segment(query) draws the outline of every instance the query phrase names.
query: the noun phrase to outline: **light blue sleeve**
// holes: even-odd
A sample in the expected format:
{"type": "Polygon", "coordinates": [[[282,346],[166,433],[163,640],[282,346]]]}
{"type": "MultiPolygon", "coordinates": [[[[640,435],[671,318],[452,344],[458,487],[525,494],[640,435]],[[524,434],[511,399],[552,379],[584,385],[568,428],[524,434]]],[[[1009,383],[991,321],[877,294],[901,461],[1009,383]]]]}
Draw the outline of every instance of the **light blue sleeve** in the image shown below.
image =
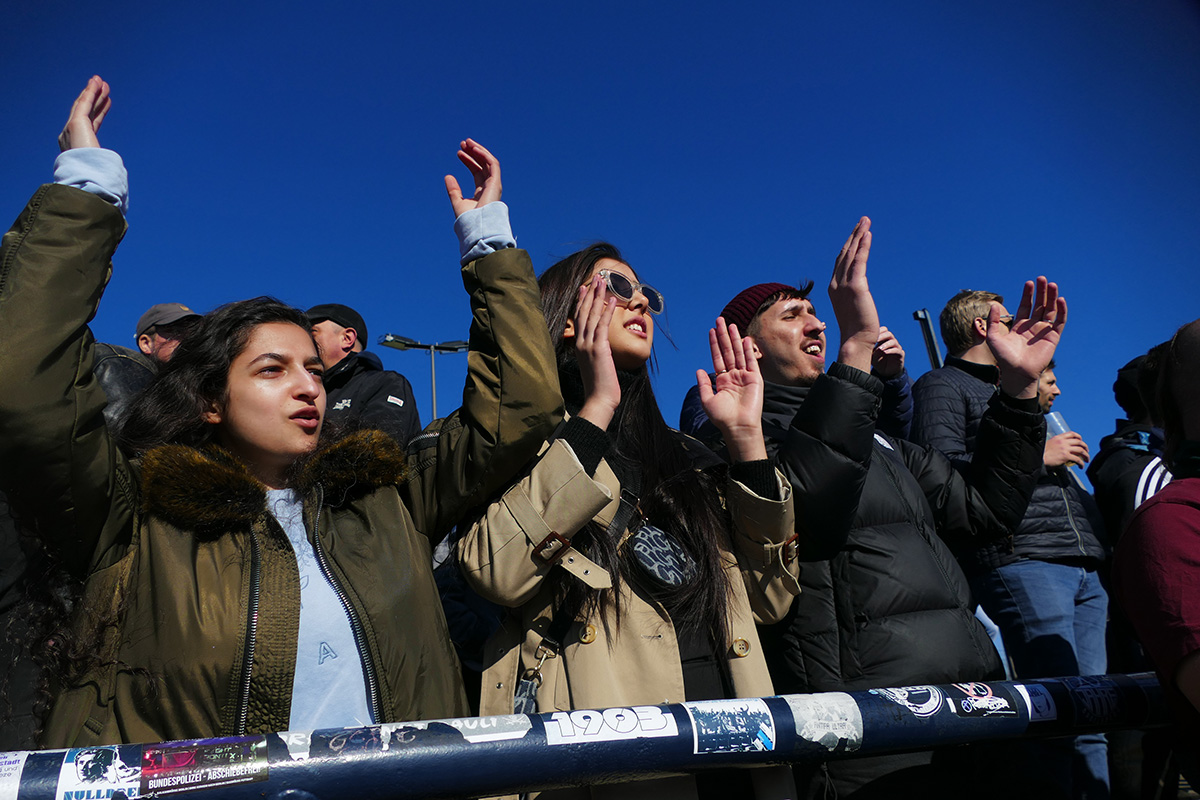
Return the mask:
{"type": "Polygon", "coordinates": [[[516,247],[515,238],[512,233],[507,205],[498,201],[465,212],[456,219],[454,228],[459,240],[461,263],[465,264],[501,249],[516,247]]]}
{"type": "Polygon", "coordinates": [[[56,159],[54,169],[54,182],[75,187],[96,195],[115,205],[124,215],[128,210],[128,176],[120,155],[114,151],[102,148],[87,147],[63,151],[56,159]]]}

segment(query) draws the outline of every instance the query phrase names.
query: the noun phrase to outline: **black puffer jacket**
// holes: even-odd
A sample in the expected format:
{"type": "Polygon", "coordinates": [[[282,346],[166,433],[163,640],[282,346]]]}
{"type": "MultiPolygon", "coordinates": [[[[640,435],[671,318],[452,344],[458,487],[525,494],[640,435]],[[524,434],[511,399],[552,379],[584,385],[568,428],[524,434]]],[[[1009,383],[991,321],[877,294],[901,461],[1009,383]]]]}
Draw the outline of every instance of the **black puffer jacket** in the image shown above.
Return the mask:
{"type": "MultiPolygon", "coordinates": [[[[979,457],[963,477],[941,453],[874,433],[881,383],[860,371],[836,364],[808,390],[782,441],[770,440],[767,446],[794,487],[801,558],[825,557],[800,564],[803,591],[784,622],[761,631],[776,690],[784,693],[832,691],[994,678],[1003,672],[995,650],[975,616],[967,583],[947,544],[1005,537],[1024,515],[1044,445],[1044,422],[1034,402],[995,397],[979,431],[979,457]]],[[[769,398],[764,417],[788,413],[769,398]]]]}
{"type": "Polygon", "coordinates": [[[1081,488],[1066,467],[1047,467],[1043,466],[1026,513],[1014,535],[1011,549],[994,542],[969,555],[974,559],[969,567],[966,562],[967,556],[960,556],[965,569],[971,570],[976,564],[994,567],[1025,559],[1069,562],[1092,569],[1099,567],[1106,557],[1104,526],[1099,510],[1092,496],[1081,488]]]}

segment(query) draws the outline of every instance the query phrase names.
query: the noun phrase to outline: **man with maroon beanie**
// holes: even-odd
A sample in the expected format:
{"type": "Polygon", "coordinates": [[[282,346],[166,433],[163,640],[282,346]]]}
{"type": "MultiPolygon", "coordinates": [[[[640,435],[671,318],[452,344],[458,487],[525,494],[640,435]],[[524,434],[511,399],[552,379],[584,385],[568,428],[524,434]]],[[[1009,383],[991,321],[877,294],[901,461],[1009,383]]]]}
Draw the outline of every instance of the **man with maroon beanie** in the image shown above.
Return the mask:
{"type": "MultiPolygon", "coordinates": [[[[825,324],[817,317],[806,286],[757,285],[738,295],[725,308],[743,336],[753,344],[764,379],[764,430],[770,455],[795,488],[798,536],[784,558],[800,558],[802,592],[783,622],[759,629],[775,689],[781,693],[809,693],[1003,679],[1003,668],[987,633],[974,615],[968,585],[946,542],[1007,536],[1023,516],[1040,465],[1045,426],[1037,404],[1037,378],[1053,354],[1067,311],[1054,286],[1043,279],[1026,285],[1019,323],[1011,332],[997,318],[988,331],[1002,368],[1002,387],[981,424],[978,456],[967,475],[959,474],[942,454],[883,433],[876,427],[884,385],[870,370],[896,368],[899,346],[884,340],[865,274],[871,240],[870,221],[863,217],[838,256],[829,293],[841,336],[838,361],[826,368],[825,324]]],[[[955,797],[973,763],[958,750],[870,757],[797,767],[797,781],[811,797],[900,796],[955,797]]]]}

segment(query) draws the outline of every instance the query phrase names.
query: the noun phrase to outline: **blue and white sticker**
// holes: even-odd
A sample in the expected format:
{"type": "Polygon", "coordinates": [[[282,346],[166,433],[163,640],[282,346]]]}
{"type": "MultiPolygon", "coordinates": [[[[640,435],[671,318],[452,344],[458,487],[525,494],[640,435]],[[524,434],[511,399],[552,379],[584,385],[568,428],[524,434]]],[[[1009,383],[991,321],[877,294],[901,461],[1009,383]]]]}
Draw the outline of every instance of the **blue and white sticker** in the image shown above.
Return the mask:
{"type": "Polygon", "coordinates": [[[629,740],[645,738],[673,737],[678,735],[677,723],[669,710],[656,706],[637,706],[629,708],[612,708],[600,710],[581,710],[553,713],[545,721],[547,745],[578,744],[592,742],[629,740]]]}
{"type": "Polygon", "coordinates": [[[121,794],[130,799],[140,796],[142,749],[140,745],[82,747],[68,750],[61,766],[55,800],[91,800],[95,798],[110,798],[121,794]]]}
{"type": "Polygon", "coordinates": [[[1057,709],[1053,698],[1044,686],[1037,684],[1014,684],[1015,688],[1025,701],[1028,708],[1031,721],[1057,720],[1057,709]]]}
{"type": "Polygon", "coordinates": [[[29,754],[27,751],[17,751],[15,752],[0,752],[0,800],[16,800],[20,784],[20,780],[24,764],[29,754]]]}
{"type": "Polygon", "coordinates": [[[930,685],[912,686],[871,689],[869,693],[877,695],[905,708],[918,718],[927,718],[939,712],[942,708],[945,696],[940,688],[930,685]]]}
{"type": "Polygon", "coordinates": [[[773,717],[766,703],[760,698],[739,699],[692,702],[683,704],[692,722],[694,753],[749,752],[774,751],[776,741],[776,729],[773,717]]]}

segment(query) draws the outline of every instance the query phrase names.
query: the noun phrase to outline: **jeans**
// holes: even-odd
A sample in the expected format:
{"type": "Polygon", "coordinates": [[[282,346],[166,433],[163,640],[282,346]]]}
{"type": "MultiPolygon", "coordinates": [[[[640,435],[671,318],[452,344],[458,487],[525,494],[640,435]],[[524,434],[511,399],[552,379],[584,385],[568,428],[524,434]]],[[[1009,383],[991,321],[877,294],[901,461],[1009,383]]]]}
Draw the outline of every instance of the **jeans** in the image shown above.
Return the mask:
{"type": "MultiPolygon", "coordinates": [[[[978,602],[1000,629],[1018,679],[1104,674],[1106,670],[1105,635],[1108,599],[1095,570],[1040,561],[1022,560],[973,577],[970,581],[978,602]]],[[[1106,740],[1103,734],[1086,734],[1067,740],[1049,740],[1031,745],[1031,769],[1038,769],[1062,789],[1067,797],[1109,798],[1109,787],[1106,740]]]]}

